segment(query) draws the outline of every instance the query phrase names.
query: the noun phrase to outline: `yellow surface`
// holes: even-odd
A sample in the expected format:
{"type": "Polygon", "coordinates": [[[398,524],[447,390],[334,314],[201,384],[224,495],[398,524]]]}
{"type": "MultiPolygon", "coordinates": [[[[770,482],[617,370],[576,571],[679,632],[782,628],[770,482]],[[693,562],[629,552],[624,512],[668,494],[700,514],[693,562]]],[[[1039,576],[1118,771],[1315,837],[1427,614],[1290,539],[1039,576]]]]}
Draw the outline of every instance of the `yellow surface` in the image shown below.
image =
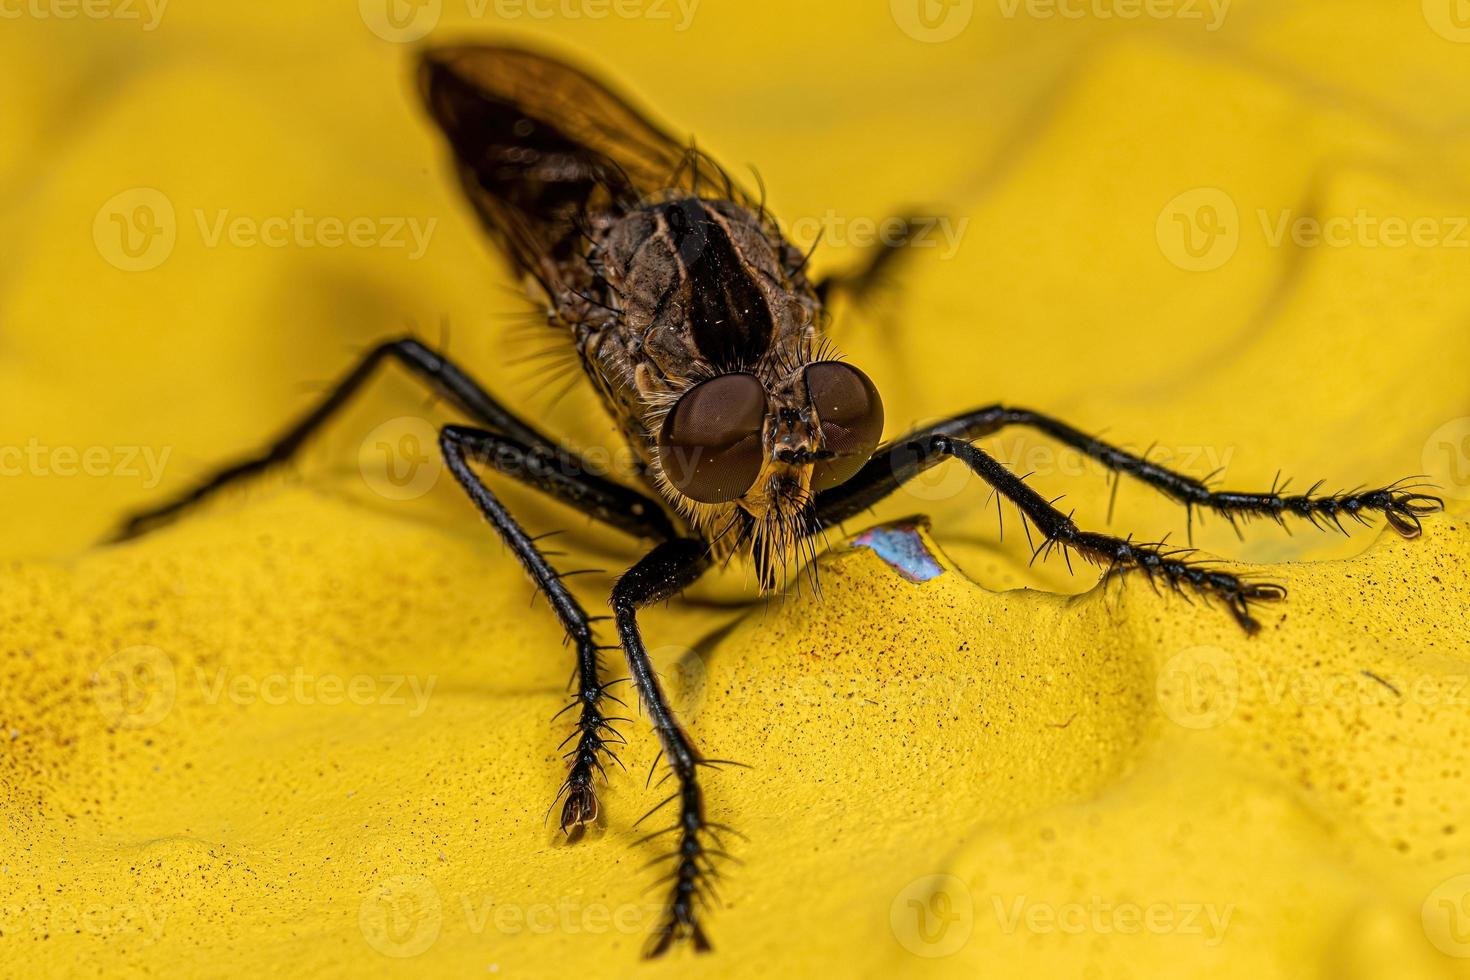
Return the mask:
{"type": "MultiPolygon", "coordinates": [[[[913,586],[866,550],[826,558],[823,596],[739,606],[749,575],[735,571],[645,618],[650,644],[706,753],[752,765],[707,776],[712,815],[744,832],[700,971],[713,975],[1470,976],[1470,631],[1465,565],[1470,551],[1470,184],[1470,32],[1445,4],[1234,2],[1217,30],[1180,16],[1102,17],[1139,6],[1066,2],[1082,18],[1042,17],[1047,5],[961,3],[943,42],[904,4],[699,2],[683,31],[677,4],[633,5],[650,16],[538,17],[448,1],[430,39],[488,32],[560,36],[731,165],[758,164],[774,208],[806,242],[825,225],[822,269],[853,261],[862,231],[896,210],[947,215],[959,245],[914,254],[895,289],[870,311],[843,311],[842,344],[883,388],[891,428],[995,399],[1041,408],[1140,448],[1152,441],[1193,473],[1263,489],[1278,469],[1337,487],[1427,472],[1452,503],[1415,543],[1365,530],[1349,538],[1255,526],[1241,543],[1216,520],[1196,536],[1206,550],[1253,562],[1292,591],[1250,640],[1222,612],[1050,566],[1031,570],[1013,513],[1000,546],[984,488],[948,470],[882,508],[875,520],[926,512],[948,573],[913,586]],[[1271,242],[1279,218],[1351,219],[1359,213],[1420,226],[1422,243],[1391,246],[1358,224],[1322,245],[1271,242]]],[[[295,467],[137,544],[91,547],[117,515],[260,443],[371,340],[412,326],[477,368],[494,387],[581,446],[608,446],[609,432],[580,393],[552,405],[547,384],[501,354],[545,347],[462,205],[406,84],[410,47],[379,38],[349,4],[168,4],[160,19],[62,17],[66,3],[7,6],[0,55],[9,84],[0,125],[0,371],[4,565],[0,572],[0,828],[0,975],[688,975],[689,959],[639,966],[635,956],[658,900],[631,822],[663,794],[643,786],[654,742],[640,719],[605,798],[606,827],[569,847],[543,818],[561,777],[555,758],[568,653],[516,566],[432,463],[403,488],[384,480],[379,446],[404,447],[449,416],[399,376],[383,379],[295,467]],[[213,239],[222,211],[251,227],[298,211],[311,218],[435,221],[425,249],[213,239]],[[171,251],[124,253],[114,217],[147,216],[171,251]]],[[[574,582],[594,611],[635,545],[511,488],[504,494],[534,532],[567,527],[568,564],[612,569],[574,582]]],[[[1094,527],[1106,523],[1107,487],[1096,468],[1009,433],[991,444],[1094,527]]],[[[1177,508],[1127,483],[1112,526],[1150,538],[1183,530],[1177,508]]]]}

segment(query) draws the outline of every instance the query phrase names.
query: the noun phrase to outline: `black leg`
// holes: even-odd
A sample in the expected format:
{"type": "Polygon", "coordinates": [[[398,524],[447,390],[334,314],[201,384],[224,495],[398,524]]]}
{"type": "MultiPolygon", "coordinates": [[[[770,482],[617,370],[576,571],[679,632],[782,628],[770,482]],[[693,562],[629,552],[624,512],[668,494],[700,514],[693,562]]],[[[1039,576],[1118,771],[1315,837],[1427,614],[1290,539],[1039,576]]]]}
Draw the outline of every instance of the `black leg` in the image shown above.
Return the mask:
{"type": "Polygon", "coordinates": [[[677,941],[690,940],[698,952],[711,947],[698,921],[698,908],[707,904],[710,892],[708,878],[714,875],[712,860],[723,855],[711,824],[706,821],[702,794],[695,768],[705,764],[670,708],[656,678],[635,616],[640,608],[674,596],[696,581],[709,565],[708,547],[701,541],[681,537],[657,546],[618,580],[610,598],[632,681],[660,740],[663,755],[677,783],[677,791],[654,810],[677,800],[678,816],[675,826],[651,837],[677,832],[678,847],[670,856],[675,865],[662,881],[672,882],[667,912],[644,952],[650,957],[662,955],[677,941]],[[705,835],[715,841],[715,849],[705,845],[705,835]]]}
{"type": "Polygon", "coordinates": [[[1364,524],[1371,513],[1382,513],[1397,532],[1410,539],[1421,533],[1420,516],[1443,510],[1443,501],[1402,483],[1371,490],[1331,495],[1316,495],[1316,487],[1304,494],[1284,495],[1278,488],[1264,494],[1212,490],[1204,481],[1164,468],[1086,434],[1065,423],[1033,411],[994,405],[960,415],[895,440],[850,481],[822,495],[817,507],[838,521],[857,514],[892,492],[896,487],[944,458],[912,451],[910,447],[938,434],[969,441],[991,435],[1007,426],[1022,425],[1034,428],[1102,463],[1107,469],[1141,480],[1184,506],[1191,524],[1197,508],[1216,512],[1234,525],[1239,520],[1264,516],[1284,525],[1287,517],[1300,517],[1319,527],[1328,521],[1343,531],[1341,520],[1345,516],[1364,524]]]}
{"type": "Polygon", "coordinates": [[[917,230],[913,219],[901,218],[895,234],[887,235],[868,250],[859,264],[846,272],[829,274],[817,282],[815,287],[818,297],[824,305],[830,303],[834,295],[840,293],[859,303],[869,297],[887,281],[897,259],[913,241],[917,230]]]}
{"type": "Polygon", "coordinates": [[[940,434],[906,442],[888,451],[880,465],[888,470],[886,474],[866,468],[842,487],[864,481],[843,500],[822,495],[817,502],[819,520],[824,526],[842,519],[876,501],[934,463],[950,458],[957,458],[1019,508],[1024,518],[1037,527],[1043,539],[1037,554],[1057,548],[1074,550],[1090,562],[1107,565],[1110,574],[1134,569],[1177,590],[1191,589],[1204,598],[1223,600],[1241,627],[1252,633],[1260,626],[1251,614],[1251,602],[1284,599],[1285,589],[1273,584],[1250,582],[1187,558],[1184,553],[1078,529],[1072,521],[994,459],[967,442],[940,434]]]}
{"type": "Polygon", "coordinates": [[[581,711],[576,731],[565,741],[577,740],[576,746],[565,755],[571,771],[555,799],[565,798],[560,824],[565,833],[596,820],[599,810],[594,777],[606,775],[603,758],[614,758],[608,743],[620,740],[611,723],[622,719],[606,716],[602,703],[611,697],[601,679],[600,651],[589,616],[563,584],[564,574],[553,568],[531,538],[469,466],[467,460],[480,462],[571,502],[603,508],[626,506],[628,501],[608,500],[606,488],[586,484],[553,465],[555,459],[499,434],[453,425],[443,428],[439,443],[448,467],[485,518],[491,523],[546,597],[577,652],[576,694],[568,709],[580,705],[581,711]]]}
{"type": "Polygon", "coordinates": [[[620,484],[591,473],[577,456],[564,449],[547,450],[524,445],[515,438],[464,426],[450,425],[443,430],[444,436],[465,447],[467,455],[600,521],[634,536],[660,541],[675,537],[676,532],[665,511],[653,500],[620,484]]]}
{"type": "Polygon", "coordinates": [[[583,462],[517,418],[460,369],[412,338],[382,343],[363,358],[314,409],[292,426],[263,454],[220,469],[182,496],[127,521],[118,538],[132,537],[164,524],[228,485],[288,460],[315,431],[325,424],[367,380],[382,361],[393,358],[424,379],[467,414],[498,431],[492,432],[450,425],[441,434],[441,447],[448,466],[484,515],[494,525],[548,599],[577,650],[577,693],[571,707],[581,705],[577,745],[567,756],[572,771],[558,794],[566,796],[561,825],[567,831],[596,819],[598,810],[592,775],[603,770],[602,756],[612,757],[606,744],[617,737],[601,707],[609,686],[600,682],[599,653],[589,618],[562,584],[561,576],[465,462],[476,459],[583,512],[635,536],[664,541],[676,534],[665,511],[652,499],[588,471],[583,462]]]}
{"type": "Polygon", "coordinates": [[[431,384],[433,388],[478,423],[517,438],[522,444],[551,452],[557,448],[553,442],[508,411],[467,374],[417,340],[408,338],[382,343],[369,352],[333,388],[320,403],[278,437],[269,448],[257,456],[226,465],[170,501],[128,517],[113,538],[123,541],[169,523],[183,512],[236,481],[254,476],[290,459],[312,435],[333,417],[386,359],[395,360],[431,384]]]}

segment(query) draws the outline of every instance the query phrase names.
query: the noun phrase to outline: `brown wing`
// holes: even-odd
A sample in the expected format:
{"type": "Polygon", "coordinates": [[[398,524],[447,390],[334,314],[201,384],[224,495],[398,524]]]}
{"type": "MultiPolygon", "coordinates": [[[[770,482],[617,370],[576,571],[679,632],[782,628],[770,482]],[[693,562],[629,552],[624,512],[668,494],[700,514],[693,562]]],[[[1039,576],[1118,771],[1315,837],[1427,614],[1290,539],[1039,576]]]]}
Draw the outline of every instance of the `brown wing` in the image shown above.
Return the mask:
{"type": "Polygon", "coordinates": [[[712,189],[737,201],[749,200],[714,162],[681,143],[586,73],[549,57],[513,47],[468,45],[427,49],[423,56],[419,75],[422,98],[452,146],[465,190],[491,234],[523,271],[535,277],[550,294],[558,283],[560,267],[576,248],[582,217],[591,211],[627,209],[671,189],[709,193],[712,189]]]}

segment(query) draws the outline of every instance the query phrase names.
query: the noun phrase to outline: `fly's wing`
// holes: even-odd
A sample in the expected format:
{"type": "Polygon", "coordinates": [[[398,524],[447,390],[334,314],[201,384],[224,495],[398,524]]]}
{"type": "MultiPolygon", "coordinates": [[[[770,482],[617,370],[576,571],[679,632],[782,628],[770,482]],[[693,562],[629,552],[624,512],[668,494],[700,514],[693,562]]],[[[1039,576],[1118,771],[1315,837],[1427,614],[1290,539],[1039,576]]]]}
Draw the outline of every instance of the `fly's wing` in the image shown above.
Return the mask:
{"type": "Polygon", "coordinates": [[[464,188],[490,233],[518,265],[553,296],[565,261],[576,251],[583,216],[590,212],[629,209],[645,199],[675,189],[697,194],[714,186],[731,199],[748,201],[716,164],[682,144],[596,80],[563,62],[513,47],[468,45],[428,49],[422,57],[419,82],[423,100],[453,149],[464,188]]]}

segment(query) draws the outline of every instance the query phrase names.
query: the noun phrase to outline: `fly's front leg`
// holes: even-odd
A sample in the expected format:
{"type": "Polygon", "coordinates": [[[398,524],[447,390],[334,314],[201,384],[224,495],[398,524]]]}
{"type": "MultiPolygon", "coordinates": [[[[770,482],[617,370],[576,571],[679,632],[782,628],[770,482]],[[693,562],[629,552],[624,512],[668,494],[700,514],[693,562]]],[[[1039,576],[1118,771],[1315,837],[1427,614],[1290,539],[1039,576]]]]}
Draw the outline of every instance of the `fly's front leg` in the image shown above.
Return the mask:
{"type": "Polygon", "coordinates": [[[1127,475],[1149,485],[1185,507],[1191,526],[1195,510],[1210,510],[1234,524],[1239,520],[1262,516],[1284,525],[1293,516],[1321,528],[1327,522],[1343,531],[1343,517],[1365,524],[1373,513],[1381,513],[1396,532],[1409,539],[1422,533],[1421,517],[1443,510],[1443,501],[1404,481],[1376,489],[1338,494],[1316,494],[1316,487],[1303,494],[1284,494],[1284,487],[1265,492],[1214,491],[1205,481],[1168,469],[1089,435],[1055,418],[1026,409],[993,405],[959,415],[896,440],[848,484],[824,494],[834,508],[855,514],[898,487],[884,481],[892,466],[928,468],[939,459],[921,454],[910,459],[905,447],[939,434],[970,441],[994,434],[1006,427],[1019,425],[1032,428],[1098,461],[1111,472],[1127,475]],[[852,511],[852,501],[871,500],[852,511]]]}
{"type": "Polygon", "coordinates": [[[615,759],[610,744],[620,741],[612,722],[628,720],[607,715],[604,702],[613,699],[601,677],[600,647],[594,634],[593,621],[563,583],[564,574],[553,568],[536,544],[468,464],[469,459],[482,463],[624,529],[654,537],[671,537],[672,531],[653,502],[621,486],[583,472],[575,459],[566,453],[553,454],[526,446],[509,437],[453,424],[441,430],[440,445],[447,466],[484,517],[490,522],[548,600],[577,653],[577,694],[568,709],[581,706],[576,731],[566,740],[577,743],[565,756],[571,769],[556,798],[565,796],[560,825],[565,833],[596,820],[600,809],[595,788],[596,776],[606,778],[605,759],[615,759]]]}
{"type": "Polygon", "coordinates": [[[1368,514],[1381,513],[1396,532],[1407,538],[1417,537],[1422,531],[1420,517],[1443,509],[1443,501],[1404,481],[1376,489],[1336,494],[1317,494],[1320,482],[1303,494],[1286,494],[1281,486],[1266,492],[1244,492],[1212,490],[1206,482],[1155,464],[1142,457],[1113,446],[1050,416],[1024,409],[996,408],[1000,425],[1027,425],[1093,458],[1115,473],[1122,473],[1146,483],[1185,507],[1191,520],[1196,510],[1210,510],[1235,524],[1238,519],[1265,517],[1284,525],[1288,517],[1298,517],[1320,528],[1327,522],[1345,532],[1341,522],[1344,517],[1366,524],[1368,514]]]}
{"type": "Polygon", "coordinates": [[[681,537],[657,546],[618,580],[610,599],[633,683],[654,727],[678,789],[655,809],[677,802],[677,822],[667,832],[677,834],[677,848],[670,856],[675,864],[663,881],[671,882],[667,910],[644,952],[649,957],[661,956],[677,941],[690,941],[698,952],[711,948],[698,919],[699,910],[707,906],[709,894],[708,879],[714,875],[712,859],[724,855],[705,816],[704,802],[696,771],[703,761],[669,706],[655,674],[637,623],[638,609],[674,596],[689,586],[709,567],[708,547],[701,541],[681,537]],[[705,837],[715,840],[716,848],[708,847],[705,837]]]}
{"type": "Polygon", "coordinates": [[[817,520],[825,527],[853,516],[882,499],[916,475],[945,459],[958,459],[1012,503],[1043,537],[1035,552],[1039,555],[1058,548],[1065,554],[1073,550],[1090,562],[1107,566],[1108,574],[1135,570],[1178,591],[1189,590],[1205,598],[1222,601],[1247,633],[1260,629],[1251,603],[1285,599],[1285,591],[1280,585],[1249,581],[1190,558],[1188,553],[1079,529],[1072,520],[992,457],[967,442],[942,433],[894,443],[845,484],[817,497],[817,520]]]}
{"type": "Polygon", "coordinates": [[[1189,589],[1205,598],[1221,600],[1244,630],[1252,634],[1260,628],[1252,613],[1251,602],[1284,600],[1286,593],[1280,585],[1248,581],[1189,558],[1187,552],[1136,543],[1110,535],[1080,530],[1070,519],[992,457],[969,443],[937,435],[930,441],[930,450],[943,456],[954,456],[1018,507],[1024,517],[1037,527],[1044,539],[1038,550],[1044,552],[1056,548],[1075,550],[1088,561],[1106,566],[1109,573],[1135,570],[1178,591],[1189,589]]]}

